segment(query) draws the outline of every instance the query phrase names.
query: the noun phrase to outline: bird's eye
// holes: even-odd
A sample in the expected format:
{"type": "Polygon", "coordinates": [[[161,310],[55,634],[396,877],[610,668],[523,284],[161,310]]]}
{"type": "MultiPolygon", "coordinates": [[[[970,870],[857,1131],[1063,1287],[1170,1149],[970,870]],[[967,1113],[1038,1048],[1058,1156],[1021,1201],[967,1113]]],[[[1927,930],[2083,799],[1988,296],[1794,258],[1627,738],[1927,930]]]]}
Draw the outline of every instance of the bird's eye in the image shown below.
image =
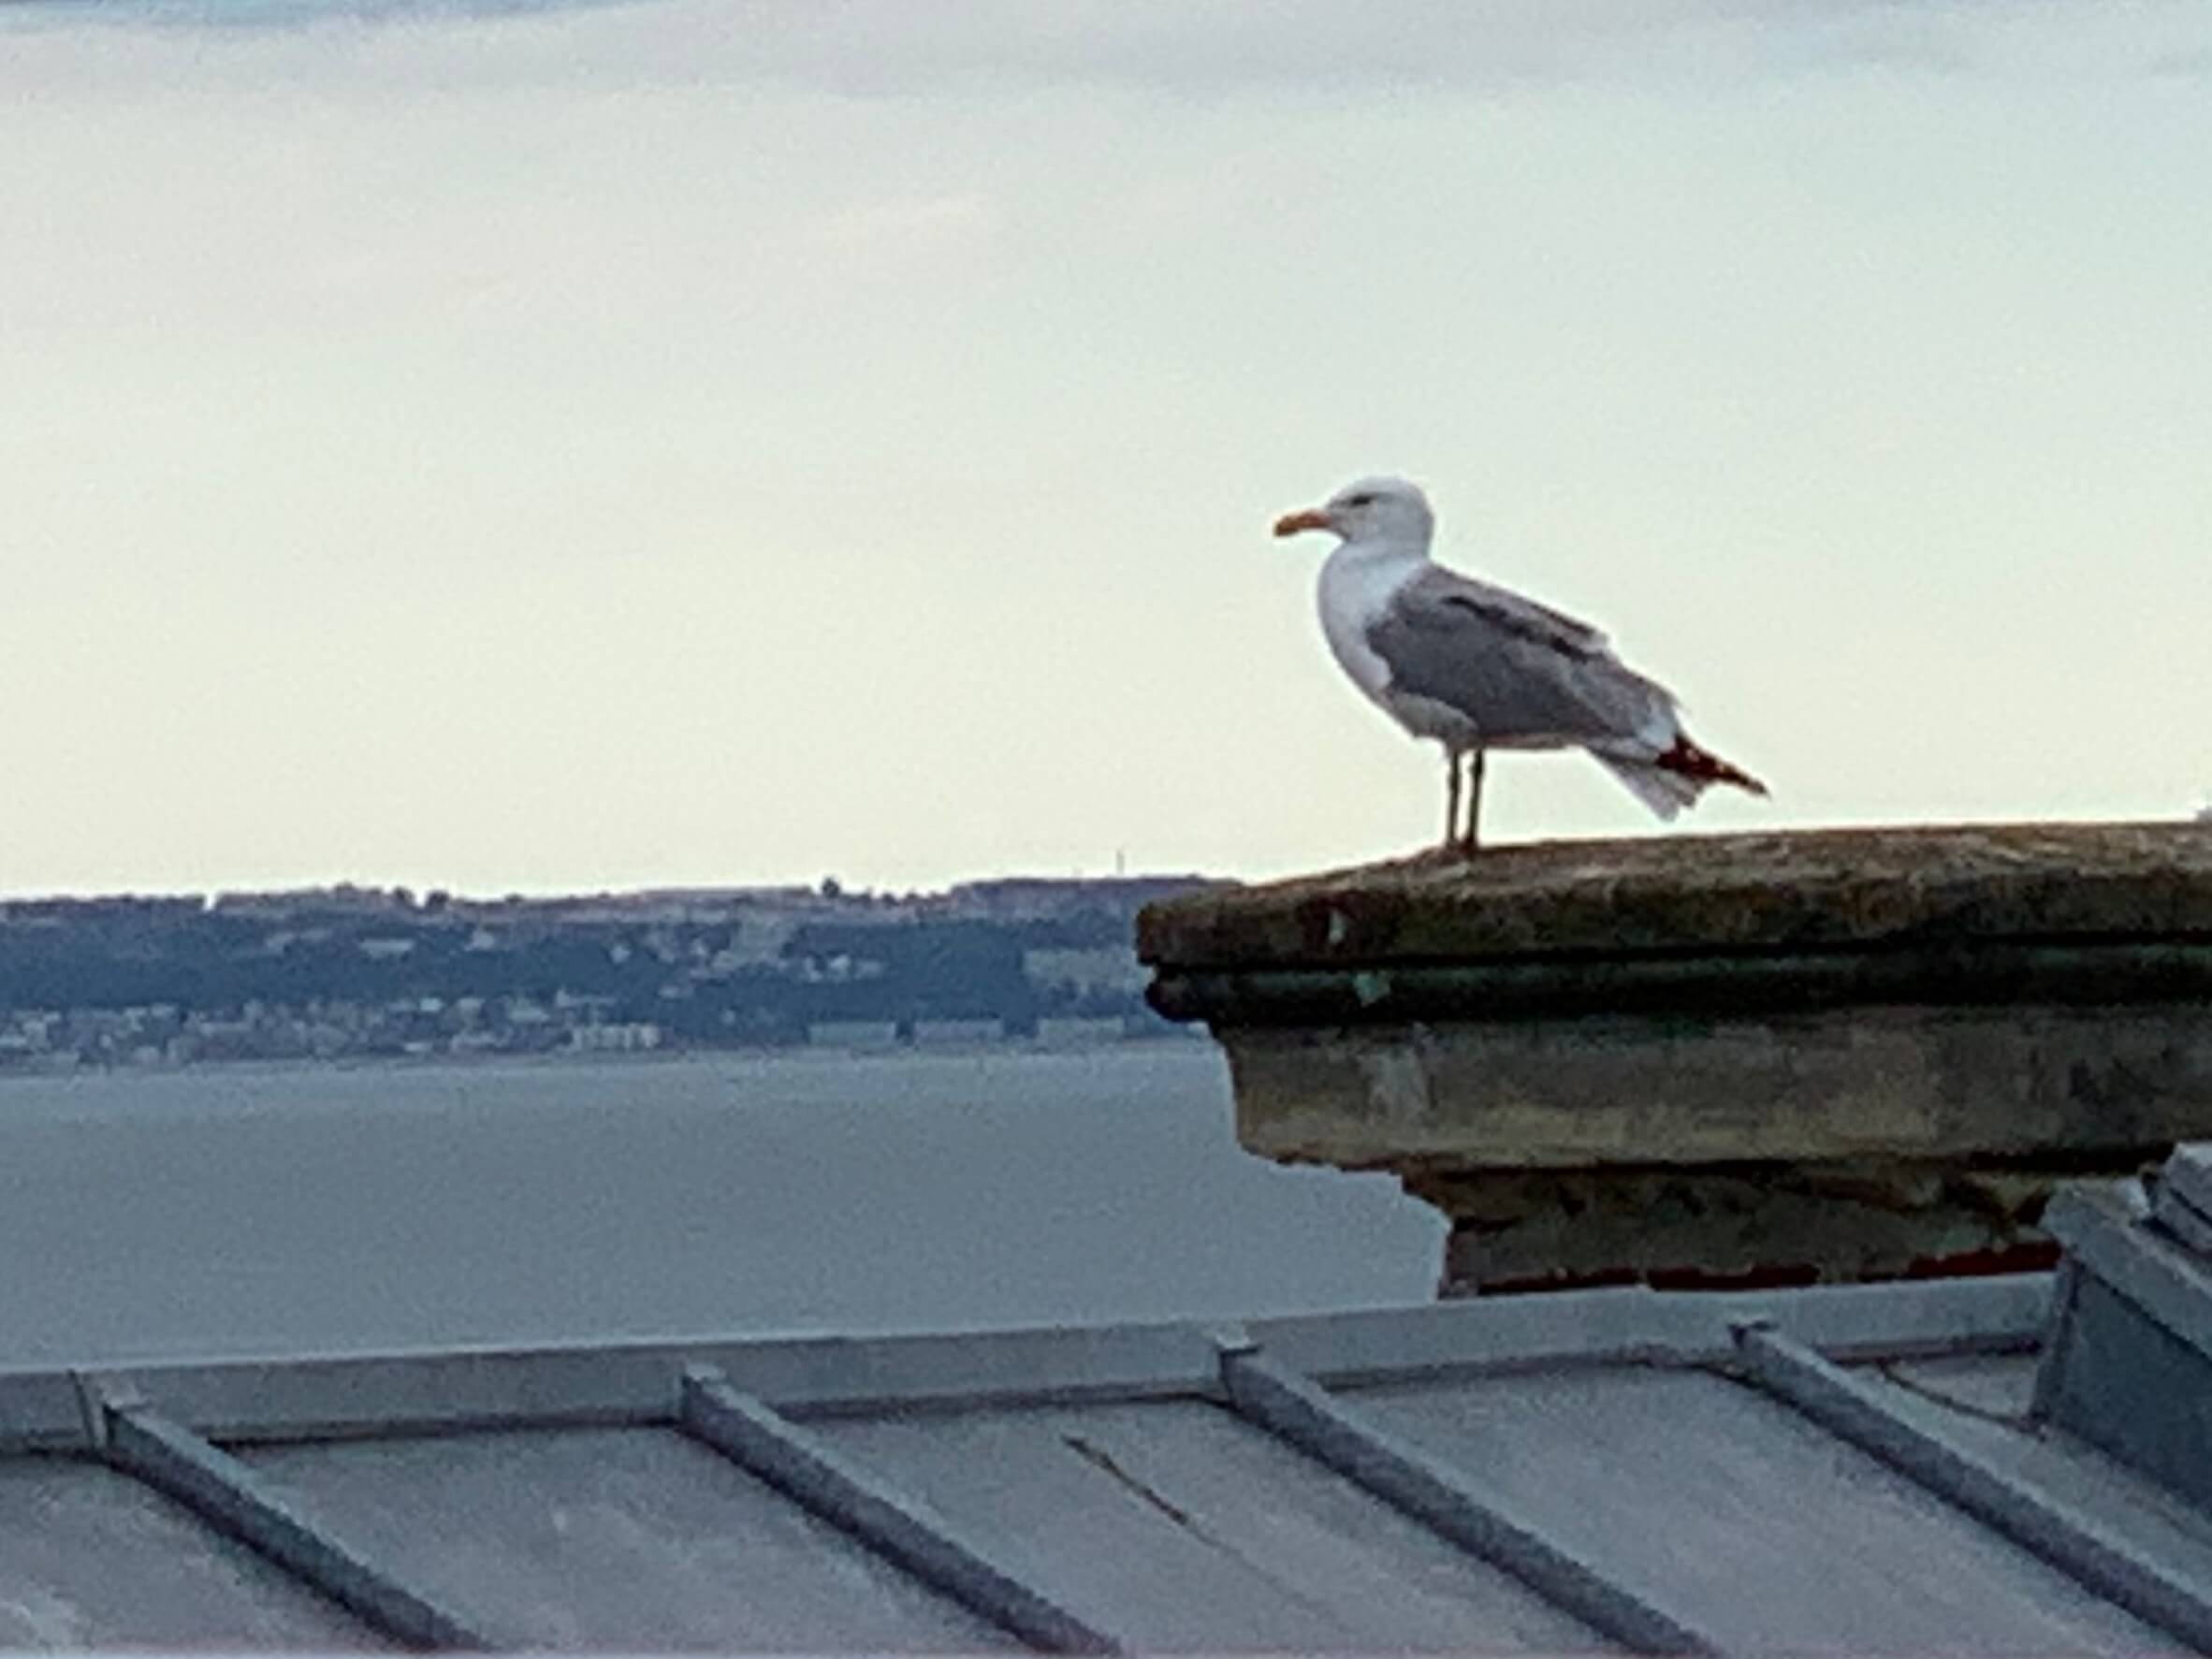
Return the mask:
{"type": "Polygon", "coordinates": [[[1371,493],[1362,492],[1347,498],[1346,505],[1355,508],[1361,508],[1370,506],[1374,503],[1375,497],[1371,493]]]}

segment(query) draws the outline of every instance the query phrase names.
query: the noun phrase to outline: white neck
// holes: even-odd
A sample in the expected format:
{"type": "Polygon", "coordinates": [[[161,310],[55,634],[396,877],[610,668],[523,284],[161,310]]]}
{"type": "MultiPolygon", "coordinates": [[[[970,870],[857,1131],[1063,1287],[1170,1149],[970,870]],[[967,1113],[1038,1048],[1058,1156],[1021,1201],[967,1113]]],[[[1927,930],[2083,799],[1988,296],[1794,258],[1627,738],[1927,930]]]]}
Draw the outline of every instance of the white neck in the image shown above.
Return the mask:
{"type": "Polygon", "coordinates": [[[1329,556],[1326,564],[1334,566],[1358,565],[1362,566],[1425,562],[1432,557],[1428,539],[1404,535],[1379,534],[1361,539],[1343,541],[1329,556]]]}

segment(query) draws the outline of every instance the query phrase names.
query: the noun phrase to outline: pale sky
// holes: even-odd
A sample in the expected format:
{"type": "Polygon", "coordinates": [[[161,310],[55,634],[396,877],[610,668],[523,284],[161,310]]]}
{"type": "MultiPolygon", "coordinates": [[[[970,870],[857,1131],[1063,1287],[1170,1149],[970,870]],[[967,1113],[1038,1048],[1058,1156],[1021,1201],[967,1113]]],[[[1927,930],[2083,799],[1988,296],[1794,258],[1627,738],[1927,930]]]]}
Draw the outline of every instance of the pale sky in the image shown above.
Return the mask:
{"type": "Polygon", "coordinates": [[[2175,4],[1822,4],[1822,0],[638,0],[595,5],[32,4],[0,9],[0,892],[213,889],[354,880],[478,893],[814,880],[897,888],[1010,872],[1198,869],[1253,878],[1413,851],[1440,828],[1441,767],[1363,701],[1329,660],[1313,613],[1322,537],[1275,545],[1266,533],[1355,474],[1403,472],[1428,486],[1441,514],[1439,554],[1608,628],[1626,659],[1680,692],[1704,742],[1773,786],[1770,801],[1724,794],[1668,831],[1580,756],[1497,761],[1485,828],[1500,839],[1931,819],[2185,817],[2212,794],[2212,7],[2175,4]]]}

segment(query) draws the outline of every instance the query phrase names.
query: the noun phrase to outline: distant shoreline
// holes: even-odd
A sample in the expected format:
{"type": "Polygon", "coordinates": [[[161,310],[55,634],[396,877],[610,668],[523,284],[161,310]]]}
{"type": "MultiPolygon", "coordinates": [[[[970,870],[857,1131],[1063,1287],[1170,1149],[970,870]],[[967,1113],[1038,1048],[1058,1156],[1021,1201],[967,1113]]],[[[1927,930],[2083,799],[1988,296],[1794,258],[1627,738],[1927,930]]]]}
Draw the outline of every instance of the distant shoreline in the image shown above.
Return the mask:
{"type": "Polygon", "coordinates": [[[527,1069],[555,1071],[595,1065],[617,1069],[712,1065],[718,1062],[779,1060],[829,1063],[863,1060],[938,1060],[1107,1055],[1201,1045],[1208,1040],[1203,1030],[1178,1028],[1092,1041],[1053,1041],[1016,1038],[977,1041],[908,1042],[842,1046],[811,1043],[633,1050],[463,1051],[412,1055],[273,1057],[143,1062],[87,1062],[53,1066],[20,1065],[0,1070],[0,1091],[14,1084],[53,1084],[78,1080],[227,1075],[246,1076],[527,1069]]]}

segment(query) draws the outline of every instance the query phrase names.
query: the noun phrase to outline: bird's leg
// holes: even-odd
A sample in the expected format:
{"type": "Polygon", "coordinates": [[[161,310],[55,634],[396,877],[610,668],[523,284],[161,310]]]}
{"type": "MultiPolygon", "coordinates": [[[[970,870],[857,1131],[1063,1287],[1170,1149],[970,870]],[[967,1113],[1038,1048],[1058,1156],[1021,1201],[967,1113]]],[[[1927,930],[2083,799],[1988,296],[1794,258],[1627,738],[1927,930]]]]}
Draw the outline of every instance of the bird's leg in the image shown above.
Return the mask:
{"type": "Polygon", "coordinates": [[[1445,750],[1447,765],[1447,818],[1443,847],[1447,852],[1453,851],[1459,843],[1462,793],[1462,751],[1447,747],[1445,750]]]}
{"type": "Polygon", "coordinates": [[[1460,843],[1461,851],[1471,856],[1477,850],[1480,795],[1484,774],[1485,750],[1478,747],[1467,752],[1469,764],[1466,790],[1467,802],[1463,837],[1460,843]]]}

